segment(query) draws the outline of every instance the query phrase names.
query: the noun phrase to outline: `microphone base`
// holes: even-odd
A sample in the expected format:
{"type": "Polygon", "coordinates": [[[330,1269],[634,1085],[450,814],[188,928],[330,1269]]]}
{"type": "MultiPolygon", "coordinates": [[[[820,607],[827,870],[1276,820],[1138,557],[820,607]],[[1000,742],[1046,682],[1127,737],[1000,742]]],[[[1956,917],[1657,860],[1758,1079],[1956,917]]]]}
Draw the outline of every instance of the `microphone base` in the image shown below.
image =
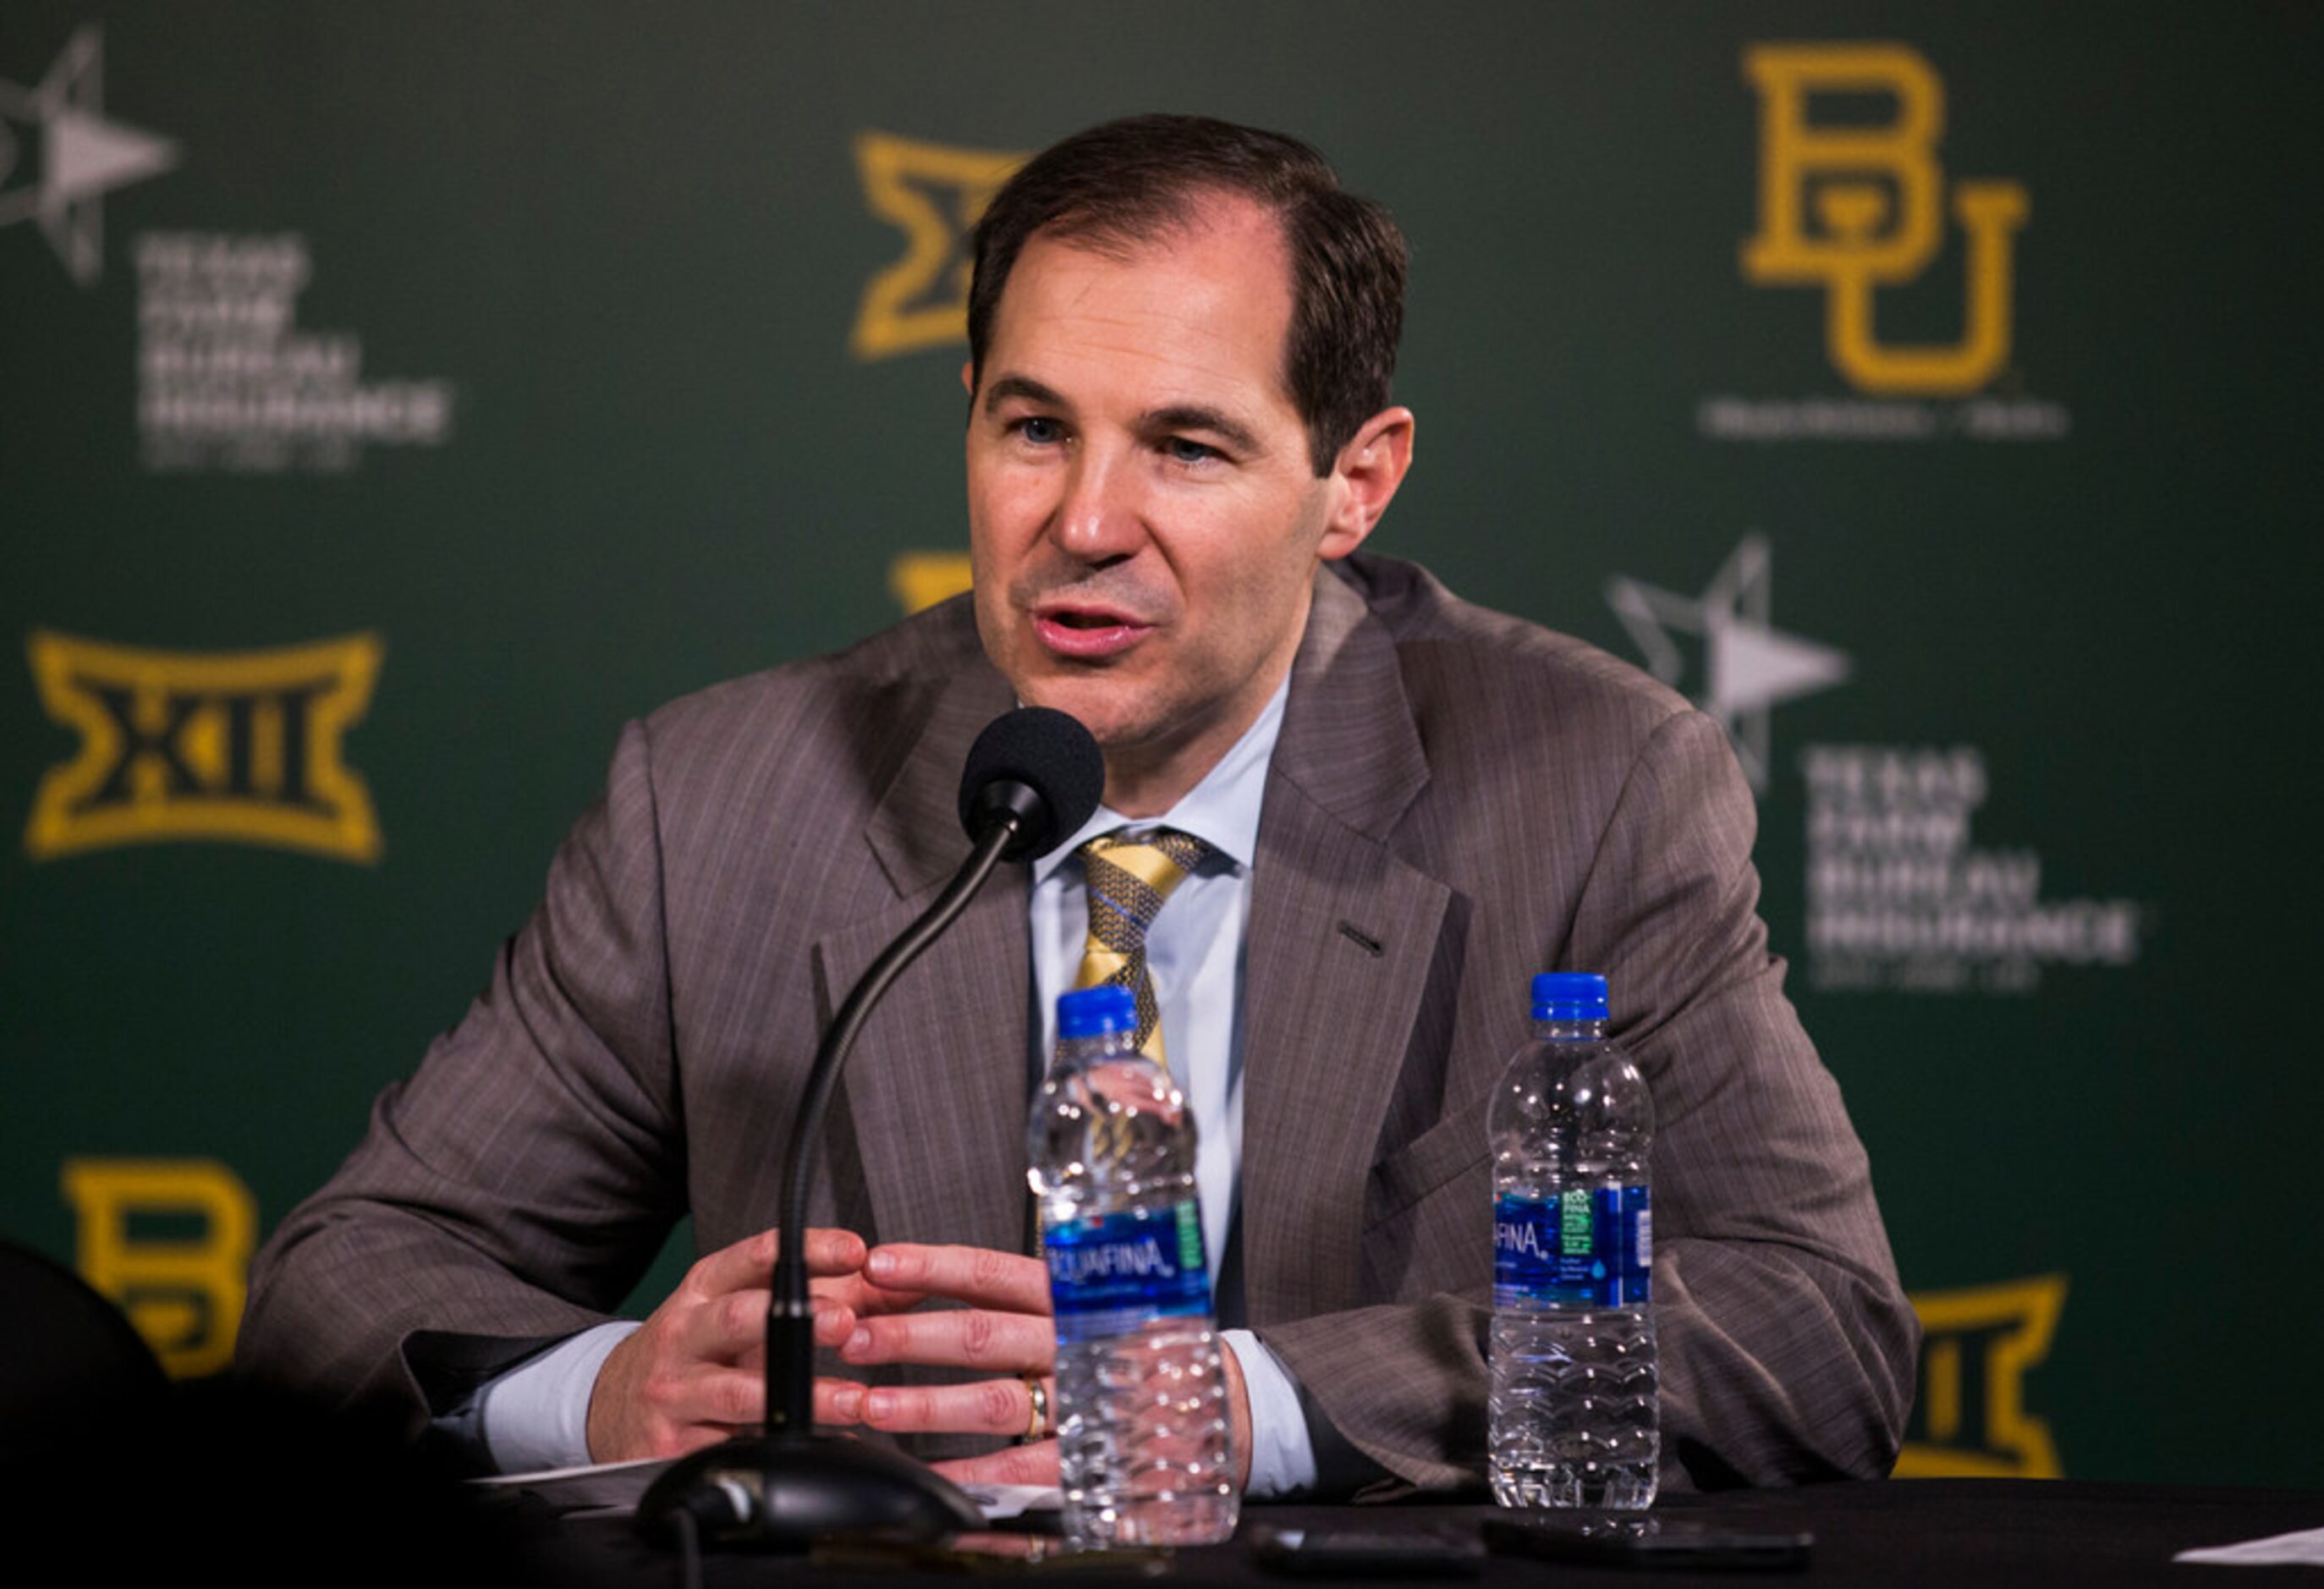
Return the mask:
{"type": "Polygon", "coordinates": [[[635,1522],[641,1534],[666,1542],[676,1539],[678,1513],[692,1515],[702,1547],[803,1554],[816,1539],[838,1534],[918,1543],[984,1527],[982,1512],[963,1491],[931,1469],[887,1447],[831,1435],[787,1439],[746,1435],[699,1451],[676,1463],[654,1482],[640,1502],[635,1522]]]}

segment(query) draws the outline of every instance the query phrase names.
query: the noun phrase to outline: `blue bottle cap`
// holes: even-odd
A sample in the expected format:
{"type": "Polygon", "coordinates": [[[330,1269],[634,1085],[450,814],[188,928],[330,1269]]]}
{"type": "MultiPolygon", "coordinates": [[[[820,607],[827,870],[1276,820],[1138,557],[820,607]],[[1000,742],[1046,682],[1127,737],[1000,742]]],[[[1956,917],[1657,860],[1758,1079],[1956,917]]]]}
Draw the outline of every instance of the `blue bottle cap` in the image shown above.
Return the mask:
{"type": "Polygon", "coordinates": [[[1552,973],[1536,975],[1531,984],[1532,1016],[1537,1020],[1579,1021],[1600,1021],[1608,1019],[1607,983],[1602,975],[1584,973],[1552,973]]]}
{"type": "Polygon", "coordinates": [[[1060,1040],[1074,1039],[1115,1032],[1134,1031],[1137,1026],[1136,1001],[1130,990],[1114,984],[1065,993],[1057,1001],[1057,1034],[1060,1040]]]}

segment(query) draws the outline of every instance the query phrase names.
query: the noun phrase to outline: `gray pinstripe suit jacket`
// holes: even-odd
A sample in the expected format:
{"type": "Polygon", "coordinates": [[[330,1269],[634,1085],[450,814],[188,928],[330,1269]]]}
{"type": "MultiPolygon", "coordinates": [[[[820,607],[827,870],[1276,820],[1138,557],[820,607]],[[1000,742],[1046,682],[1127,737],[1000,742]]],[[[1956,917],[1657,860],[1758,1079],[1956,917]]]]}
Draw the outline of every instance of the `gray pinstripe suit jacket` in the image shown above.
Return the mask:
{"type": "MultiPolygon", "coordinates": [[[[1764,1483],[1886,1472],[1908,1405],[1915,1344],[1857,1136],[1786,1000],[1756,912],[1755,808],[1719,729],[1668,691],[1582,643],[1458,602],[1417,568],[1368,556],[1321,571],[1262,810],[1248,947],[1242,1264],[1250,1320],[1343,1435],[1394,1474],[1425,1487],[1473,1482],[1482,1462],[1490,1188],[1483,1104],[1525,1026],[1526,977],[1543,968],[1598,969],[1656,1099],[1655,1301],[1662,1353],[1666,1483],[1764,1483]]],[[[835,656],[732,682],[676,703],[624,732],[604,803],[582,820],[555,862],[541,910],[503,951],[488,990],[411,1079],[382,1095],[368,1136],[334,1180],[286,1219],[258,1260],[240,1354],[246,1370],[344,1402],[393,1409],[412,1425],[537,1344],[603,1320],[687,1209],[706,1252],[771,1224],[781,1145],[821,1024],[863,966],[927,902],[965,850],[952,808],[967,744],[1012,696],[982,654],[965,603],[952,603],[835,656]]],[[[862,1033],[825,1139],[829,1170],[812,1217],[880,1239],[1019,1246],[1030,982],[1024,873],[1012,868],[901,982],[862,1033]]]]}

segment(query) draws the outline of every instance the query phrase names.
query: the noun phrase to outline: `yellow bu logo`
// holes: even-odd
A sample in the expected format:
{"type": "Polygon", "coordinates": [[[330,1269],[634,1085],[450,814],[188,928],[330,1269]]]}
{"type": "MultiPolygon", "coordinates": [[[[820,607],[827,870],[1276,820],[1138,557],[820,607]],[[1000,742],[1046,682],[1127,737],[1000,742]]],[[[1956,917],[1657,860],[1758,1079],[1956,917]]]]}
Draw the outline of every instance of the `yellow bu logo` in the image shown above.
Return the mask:
{"type": "Polygon", "coordinates": [[[1758,232],[1743,245],[1745,278],[1759,285],[1822,285],[1826,291],[1826,343],[1831,362],[1858,390],[1882,394],[1962,395],[1978,389],[2000,369],[2012,346],[2013,234],[2026,219],[2030,205],[2023,184],[2001,180],[1961,181],[1952,190],[1951,210],[1967,239],[1964,330],[1954,346],[1883,346],[1874,328],[1874,289],[1916,278],[1935,258],[1944,239],[1941,207],[1943,177],[1933,152],[1943,133],[1944,93],[1937,74],[1918,52],[1899,43],[1762,45],[1745,51],[1744,71],[1759,96],[1761,133],[1758,232]],[[1812,95],[1881,96],[1894,101],[1895,116],[1886,124],[1819,124],[1811,119],[1812,95]]]}
{"type": "Polygon", "coordinates": [[[256,1206],[246,1186],[226,1166],[212,1161],[90,1159],[66,1160],[61,1188],[78,1214],[78,1266],[90,1286],[118,1303],[171,1373],[182,1377],[217,1372],[229,1364],[246,1299],[245,1279],[257,1226],[256,1206]],[[200,1234],[166,1238],[135,1233],[142,1217],[198,1221],[200,1234]]]}

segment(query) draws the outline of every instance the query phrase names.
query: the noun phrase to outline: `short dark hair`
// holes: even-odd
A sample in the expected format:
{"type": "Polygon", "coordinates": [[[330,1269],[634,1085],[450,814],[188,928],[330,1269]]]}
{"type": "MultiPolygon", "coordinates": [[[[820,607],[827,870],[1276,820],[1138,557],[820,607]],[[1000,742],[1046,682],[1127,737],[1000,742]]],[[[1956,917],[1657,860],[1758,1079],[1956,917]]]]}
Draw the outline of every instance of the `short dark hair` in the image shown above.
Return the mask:
{"type": "Polygon", "coordinates": [[[1328,476],[1339,452],[1367,419],[1388,405],[1401,328],[1408,255],[1403,235],[1384,207],[1342,189],[1336,174],[1317,150],[1293,137],[1204,117],[1152,114],[1111,122],[1073,135],[1036,155],[999,190],[973,230],[973,270],[967,314],[973,367],[980,385],[994,315],[1014,263],[1035,234],[1115,245],[1147,243],[1185,221],[1201,198],[1223,192],[1250,198],[1279,217],[1291,260],[1294,309],[1285,351],[1285,387],[1305,425],[1314,473],[1328,476]]]}

